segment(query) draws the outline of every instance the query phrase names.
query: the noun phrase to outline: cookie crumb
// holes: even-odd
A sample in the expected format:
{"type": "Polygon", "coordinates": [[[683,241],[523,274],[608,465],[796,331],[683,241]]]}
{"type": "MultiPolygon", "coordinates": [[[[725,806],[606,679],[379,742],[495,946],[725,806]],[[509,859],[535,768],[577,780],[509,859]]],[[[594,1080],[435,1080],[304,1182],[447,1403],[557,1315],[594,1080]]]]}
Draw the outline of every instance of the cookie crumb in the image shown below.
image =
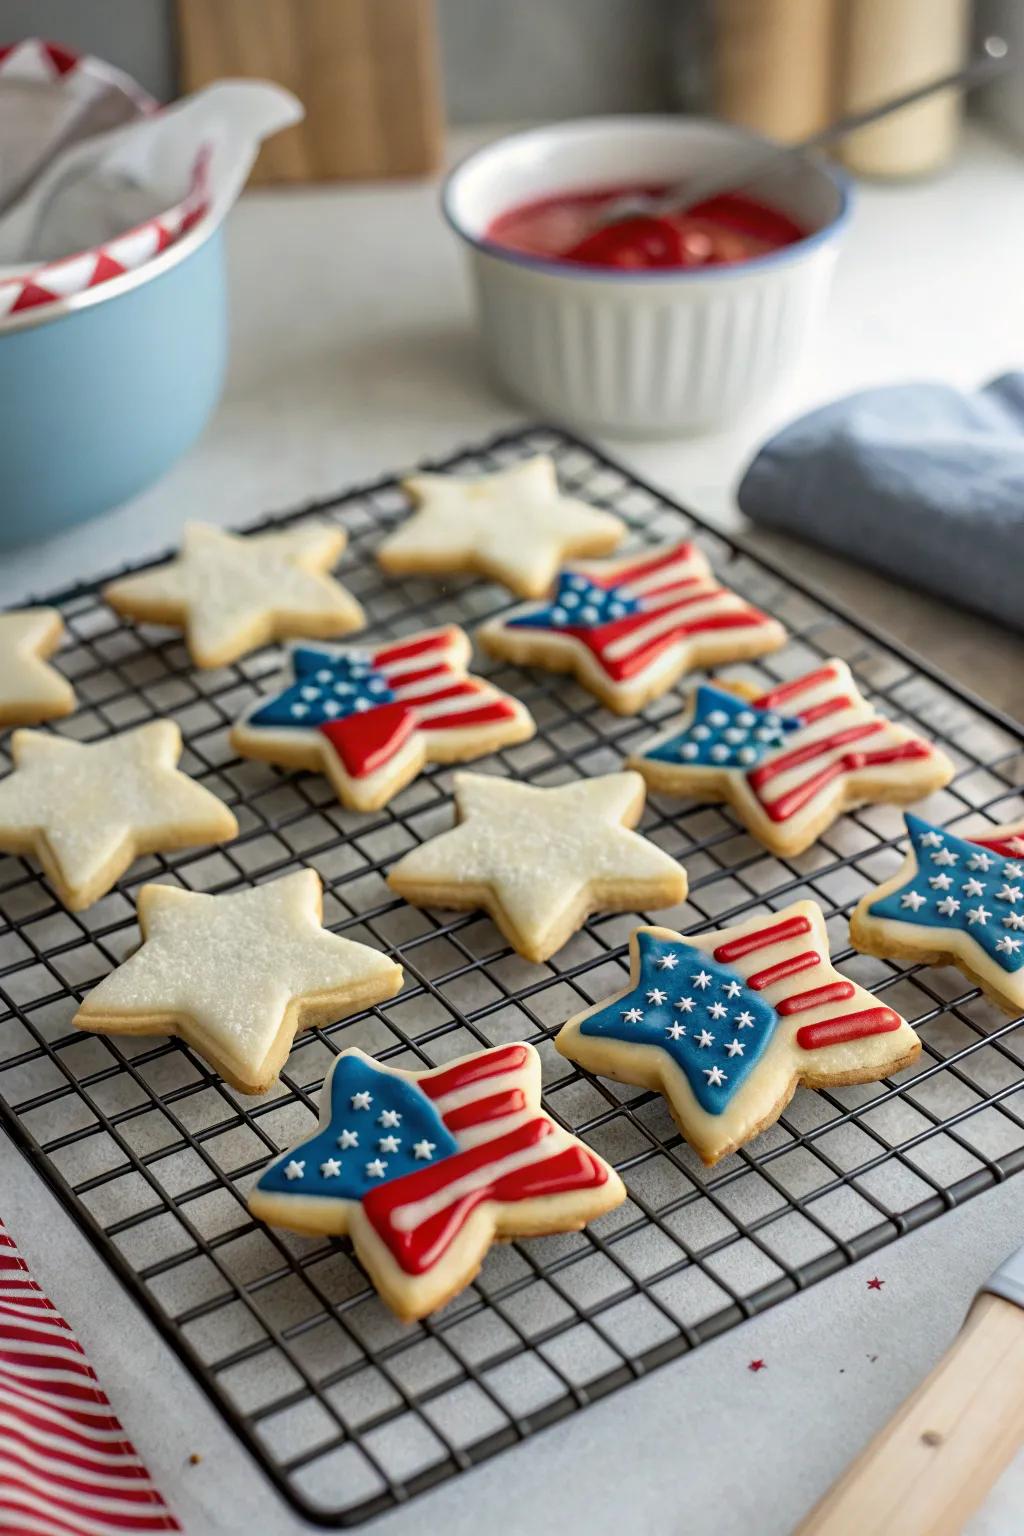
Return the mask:
{"type": "Polygon", "coordinates": [[[203,1457],[201,1453],[193,1451],[188,1458],[189,1465],[198,1466],[203,1461],[203,1457]]]}
{"type": "Polygon", "coordinates": [[[922,1444],[931,1447],[935,1447],[941,1445],[944,1437],[938,1432],[933,1430],[927,1430],[920,1437],[922,1444]]]}

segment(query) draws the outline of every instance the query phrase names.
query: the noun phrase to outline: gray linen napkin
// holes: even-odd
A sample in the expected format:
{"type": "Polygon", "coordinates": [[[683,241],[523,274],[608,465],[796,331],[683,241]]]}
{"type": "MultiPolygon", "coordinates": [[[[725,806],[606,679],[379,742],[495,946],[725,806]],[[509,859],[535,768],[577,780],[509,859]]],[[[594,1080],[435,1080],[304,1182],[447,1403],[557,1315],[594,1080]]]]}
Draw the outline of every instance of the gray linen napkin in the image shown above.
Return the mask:
{"type": "Polygon", "coordinates": [[[756,523],[785,530],[1015,628],[1024,631],[1024,373],[1014,371],[969,394],[944,384],[922,383],[873,389],[836,401],[792,423],[764,445],[746,471],[737,493],[741,510],[756,523]]]}

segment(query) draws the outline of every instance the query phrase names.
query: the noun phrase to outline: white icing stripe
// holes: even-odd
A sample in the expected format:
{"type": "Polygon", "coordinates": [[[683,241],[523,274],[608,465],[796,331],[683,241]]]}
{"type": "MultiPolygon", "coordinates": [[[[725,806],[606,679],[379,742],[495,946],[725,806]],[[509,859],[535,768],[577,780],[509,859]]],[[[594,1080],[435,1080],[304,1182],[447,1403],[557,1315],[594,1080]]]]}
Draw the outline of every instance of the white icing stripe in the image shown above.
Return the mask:
{"type": "Polygon", "coordinates": [[[495,702],[499,696],[493,689],[481,684],[472,693],[441,699],[434,703],[416,706],[416,714],[418,719],[429,724],[430,720],[436,717],[475,710],[486,702],[495,702]]]}
{"type": "Polygon", "coordinates": [[[623,584],[622,591],[629,596],[639,597],[650,591],[671,581],[710,576],[710,569],[702,556],[691,553],[644,575],[623,584]]]}
{"type": "Polygon", "coordinates": [[[541,1138],[536,1144],[489,1163],[453,1182],[443,1189],[428,1197],[397,1208],[391,1218],[393,1226],[400,1231],[411,1231],[465,1196],[488,1186],[505,1175],[551,1157],[558,1147],[554,1132],[541,1138]]]}
{"type": "Polygon", "coordinates": [[[481,1079],[452,1090],[443,1096],[433,1100],[434,1107],[443,1118],[454,1110],[476,1101],[523,1087],[522,1073],[521,1068],[481,1079]]]}
{"type": "Polygon", "coordinates": [[[452,665],[453,644],[449,641],[439,643],[430,649],[397,660],[380,663],[380,669],[397,684],[404,674],[443,664],[452,665]]]}
{"type": "Polygon", "coordinates": [[[454,681],[463,679],[466,675],[446,665],[443,672],[436,672],[432,676],[400,687],[392,685],[392,689],[397,699],[405,701],[415,699],[449,685],[454,681]]]}
{"type": "MultiPolygon", "coordinates": [[[[857,740],[838,745],[788,769],[761,786],[759,794],[764,803],[771,804],[787,793],[852,752],[862,751],[868,753],[887,749],[907,739],[902,729],[887,722],[883,727],[857,740]]],[[[858,716],[856,711],[843,711],[819,723],[823,726],[830,722],[833,730],[810,733],[791,733],[787,738],[787,750],[797,750],[804,745],[844,730],[851,724],[869,724],[874,718],[870,712],[858,716]]],[[[827,792],[832,786],[824,786],[818,793],[827,792]]],[[[765,758],[766,763],[774,759],[765,758]]]]}
{"type": "Polygon", "coordinates": [[[678,607],[678,598],[673,600],[673,606],[666,608],[649,623],[634,630],[611,643],[605,651],[610,660],[618,660],[630,654],[661,634],[671,630],[680,622],[695,623],[715,614],[741,610],[748,605],[736,594],[726,589],[720,589],[710,592],[701,602],[690,602],[683,608],[678,607]]]}
{"type": "Polygon", "coordinates": [[[528,1106],[522,1110],[490,1120],[457,1132],[456,1140],[461,1151],[510,1133],[529,1120],[536,1118],[537,1108],[528,1106]]]}

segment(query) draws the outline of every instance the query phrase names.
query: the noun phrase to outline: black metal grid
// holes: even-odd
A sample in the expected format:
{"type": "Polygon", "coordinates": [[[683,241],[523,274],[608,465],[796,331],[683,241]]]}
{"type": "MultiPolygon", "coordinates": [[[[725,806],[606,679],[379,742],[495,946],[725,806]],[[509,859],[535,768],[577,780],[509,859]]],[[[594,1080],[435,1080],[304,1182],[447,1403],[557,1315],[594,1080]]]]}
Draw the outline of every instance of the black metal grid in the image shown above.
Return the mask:
{"type": "MultiPolygon", "coordinates": [[[[687,864],[689,900],[657,921],[694,933],[811,895],[824,907],[837,963],[913,1021],[925,1045],[919,1064],[890,1083],[798,1094],[777,1125],[712,1171],[701,1168],[655,1095],[591,1077],[555,1054],[550,1039],[566,1016],[622,985],[627,934],[645,914],[597,916],[546,966],[522,962],[482,915],[422,913],[392,897],[383,877],[403,850],[450,824],[449,770],[432,769],[372,816],[343,811],[322,779],[236,759],[226,740],[233,719],[281,664],[273,647],[215,673],[192,670],[179,637],[122,624],[89,583],[57,596],[71,639],[58,660],[78,691],[79,711],[54,729],[86,740],[163,715],[178,720],[187,743],[183,767],[234,807],[242,830],[231,846],[139,860],[114,891],[84,914],[65,913],[27,860],[0,859],[0,1118],[294,1507],[322,1524],[354,1525],[514,1443],[974,1195],[1024,1166],[1024,1039],[955,972],[885,962],[850,952],[846,917],[862,893],[896,867],[902,820],[895,807],[871,807],[844,817],[805,855],[777,859],[744,834],[728,809],[652,798],[642,828],[687,864]],[[399,1065],[435,1065],[478,1046],[524,1037],[542,1051],[547,1109],[617,1165],[630,1189],[628,1202],[581,1233],[496,1247],[472,1288],[419,1326],[400,1326],[370,1292],[346,1242],[305,1239],[263,1228],[246,1214],[245,1195],[270,1156],[310,1129],[325,1068],[336,1051],[353,1043],[399,1065]],[[216,892],[275,877],[305,863],[323,876],[328,926],[392,952],[405,965],[406,987],[397,1000],[298,1039],[276,1090],[260,1100],[239,1096],[178,1042],[82,1036],[69,1026],[79,999],[137,942],[133,895],[151,877],[216,892]]],[[[777,656],[721,670],[765,688],[835,653],[886,711],[941,741],[957,763],[957,780],[927,803],[927,814],[953,826],[978,813],[997,823],[1024,817],[1024,742],[1015,727],[890,644],[564,433],[536,427],[431,467],[480,473],[540,450],[554,455],[564,487],[627,517],[640,544],[690,531],[731,585],[783,620],[793,638],[777,656]]],[[[470,628],[511,601],[492,584],[386,579],[371,558],[380,534],[408,509],[396,481],[389,479],[277,520],[288,524],[313,512],[348,529],[343,577],[365,606],[374,637],[453,620],[470,628]]],[[[489,671],[535,713],[538,737],[479,765],[544,784],[611,770],[680,704],[671,693],[638,718],[618,719],[566,678],[504,666],[489,671]]]]}

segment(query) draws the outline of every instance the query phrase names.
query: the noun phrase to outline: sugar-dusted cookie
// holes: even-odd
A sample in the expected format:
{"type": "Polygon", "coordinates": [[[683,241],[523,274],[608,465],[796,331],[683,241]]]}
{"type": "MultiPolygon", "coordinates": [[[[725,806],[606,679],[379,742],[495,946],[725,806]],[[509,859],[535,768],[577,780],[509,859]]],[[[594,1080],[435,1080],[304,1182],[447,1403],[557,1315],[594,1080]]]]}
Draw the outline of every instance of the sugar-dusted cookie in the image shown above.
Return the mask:
{"type": "Polygon", "coordinates": [[[384,569],[394,574],[475,572],[498,581],[522,597],[538,597],[548,589],[562,560],[575,556],[603,554],[615,548],[626,531],[622,521],[612,514],[560,493],[552,459],[542,455],[504,470],[475,478],[434,473],[416,475],[402,483],[419,508],[381,544],[377,557],[384,569]]]}
{"type": "Polygon", "coordinates": [[[111,582],[102,592],[106,601],[125,617],[184,628],[192,660],[200,667],[220,667],[273,640],[289,637],[326,637],[343,635],[363,627],[365,620],[361,605],[327,572],[337,563],[347,539],[340,528],[317,524],[241,536],[201,523],[186,524],[180,555],[162,566],[111,582]]]}
{"type": "Polygon", "coordinates": [[[617,1174],[599,1156],[549,1118],[540,1105],[541,1077],[539,1056],[529,1044],[512,1044],[479,1051],[429,1071],[407,1071],[381,1064],[354,1047],[341,1053],[323,1087],[319,1128],[269,1165],[249,1197],[249,1209],[262,1220],[303,1232],[348,1235],[379,1294],[403,1320],[414,1320],[443,1305],[473,1280],[492,1241],[574,1230],[621,1203],[626,1192],[617,1174]]]}
{"type": "Polygon", "coordinates": [[[832,659],[819,668],[750,700],[710,683],[694,688],[683,721],[645,744],[629,762],[642,773],[653,791],[730,803],[753,835],[774,852],[793,856],[810,846],[843,811],[869,802],[904,803],[915,801],[948,783],[955,772],[951,761],[935,746],[882,715],[860,694],[846,663],[832,659]]]}
{"type": "Polygon", "coordinates": [[[32,724],[71,713],[75,707],[75,697],[71,686],[62,674],[44,660],[56,650],[63,636],[63,623],[58,610],[44,607],[0,613],[0,726],[11,724],[32,724]]]}
{"type": "Polygon", "coordinates": [[[402,967],[368,946],[334,935],[322,927],[322,887],[315,871],[302,870],[255,888],[216,897],[152,883],[141,888],[137,910],[144,943],[88,994],[73,1021],[81,1029],[99,1033],[145,1035],[177,1034],[241,1092],[264,1094],[276,1080],[298,1030],[327,1023],[395,995],[402,984],[402,967]]]}
{"type": "Polygon", "coordinates": [[[760,915],[714,933],[685,938],[666,928],[637,929],[630,942],[631,979],[628,988],[569,1020],[555,1040],[558,1051],[592,1071],[663,1093],[683,1136],[709,1167],[776,1121],[799,1084],[813,1088],[874,1081],[902,1070],[917,1058],[921,1045],[913,1029],[895,1012],[832,968],[824,919],[816,902],[802,901],[774,914],[760,915]]]}
{"type": "Polygon", "coordinates": [[[15,770],[0,782],[0,852],[35,856],[63,904],[72,911],[87,907],[106,893],[134,860],[142,854],[229,840],[237,835],[238,825],[232,812],[215,796],[176,768],[182,751],[181,731],[173,721],[156,721],[88,745],[43,732],[18,729],[11,738],[15,770]]]}
{"type": "Polygon", "coordinates": [[[457,826],[407,853],[389,873],[388,884],[411,903],[469,910],[482,906],[521,956],[538,964],[553,955],[595,910],[644,910],[670,906],[686,899],[687,883],[684,869],[666,853],[630,829],[640,820],[645,798],[643,779],[633,772],[615,773],[547,789],[485,775],[463,772],[453,777],[457,826]]]}
{"type": "Polygon", "coordinates": [[[863,897],[851,918],[851,940],[858,948],[872,954],[932,965],[952,963],[977,985],[998,1005],[1012,1014],[1024,1013],[1024,822],[1004,827],[988,826],[972,839],[935,826],[909,813],[905,818],[911,846],[898,873],[863,897]]]}
{"type": "Polygon", "coordinates": [[[534,665],[557,671],[570,671],[614,712],[629,715],[666,691],[680,676],[694,668],[759,656],[782,647],[787,635],[782,626],[716,580],[703,554],[688,541],[613,560],[574,563],[559,572],[554,594],[543,602],[523,604],[488,621],[476,633],[489,652],[522,665],[534,665]]]}
{"type": "Polygon", "coordinates": [[[426,762],[461,762],[529,738],[535,733],[534,721],[524,706],[482,679],[466,673],[472,649],[462,629],[451,626],[417,633],[376,648],[297,646],[290,651],[292,678],[280,693],[256,700],[234,727],[230,740],[241,754],[294,768],[304,768],[326,774],[344,805],[362,811],[378,809],[419,773],[426,762]]]}

